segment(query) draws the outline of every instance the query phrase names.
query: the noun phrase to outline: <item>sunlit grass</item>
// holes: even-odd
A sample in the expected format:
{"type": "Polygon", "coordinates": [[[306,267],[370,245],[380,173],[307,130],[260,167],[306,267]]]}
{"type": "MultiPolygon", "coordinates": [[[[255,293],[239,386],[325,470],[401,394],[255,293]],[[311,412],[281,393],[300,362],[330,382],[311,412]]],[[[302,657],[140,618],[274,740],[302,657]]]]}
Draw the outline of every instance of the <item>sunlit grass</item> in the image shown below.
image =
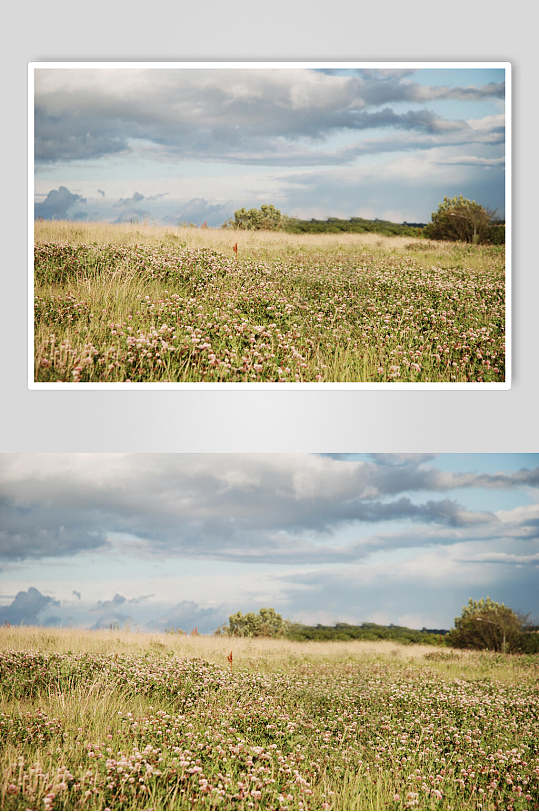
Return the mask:
{"type": "Polygon", "coordinates": [[[537,806],[537,743],[539,731],[536,657],[486,654],[380,641],[305,643],[117,631],[96,631],[20,628],[0,628],[0,808],[7,809],[529,809],[537,806]],[[233,650],[232,667],[225,657],[233,650]]]}
{"type": "Polygon", "coordinates": [[[101,222],[75,223],[71,221],[58,221],[43,220],[35,222],[35,240],[42,242],[64,242],[74,245],[93,243],[106,244],[111,243],[131,246],[144,244],[155,245],[166,244],[179,247],[208,248],[232,255],[232,246],[237,242],[239,255],[254,258],[295,255],[299,252],[317,251],[321,248],[335,249],[356,246],[386,247],[392,250],[403,250],[410,244],[422,242],[414,238],[397,236],[391,237],[373,233],[357,234],[348,233],[336,234],[292,234],[270,231],[240,231],[217,228],[204,228],[163,226],[146,223],[134,224],[113,224],[101,222]]]}
{"type": "Polygon", "coordinates": [[[401,381],[430,382],[503,381],[505,376],[505,306],[504,253],[501,247],[437,243],[371,234],[295,235],[271,232],[231,232],[220,229],[166,229],[162,227],[38,222],[36,226],[35,279],[35,377],[37,381],[100,382],[298,382],[401,381]],[[236,240],[239,246],[237,258],[231,248],[236,240]]]}
{"type": "MultiPolygon", "coordinates": [[[[231,639],[225,636],[213,635],[197,635],[174,633],[153,633],[125,630],[109,630],[89,631],[81,629],[48,628],[25,626],[0,627],[0,649],[42,652],[113,654],[117,653],[139,655],[149,653],[190,658],[198,657],[217,664],[226,664],[226,658],[231,648],[231,639]]],[[[437,651],[430,645],[403,645],[395,641],[317,641],[299,642],[281,639],[236,638],[233,641],[234,663],[247,667],[278,668],[291,661],[300,662],[306,659],[322,660],[326,658],[346,660],[351,657],[388,656],[406,661],[423,657],[437,651]]]]}

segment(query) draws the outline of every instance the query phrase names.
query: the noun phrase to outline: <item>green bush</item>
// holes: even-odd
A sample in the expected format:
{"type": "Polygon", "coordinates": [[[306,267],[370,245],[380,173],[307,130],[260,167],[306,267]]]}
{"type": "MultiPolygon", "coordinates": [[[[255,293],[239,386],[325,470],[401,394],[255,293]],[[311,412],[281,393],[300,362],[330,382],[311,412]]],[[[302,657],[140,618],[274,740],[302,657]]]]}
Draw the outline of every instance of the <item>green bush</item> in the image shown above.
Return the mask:
{"type": "Polygon", "coordinates": [[[347,219],[332,217],[322,220],[313,219],[305,220],[284,215],[273,204],[264,204],[258,209],[254,208],[248,209],[242,208],[235,211],[234,217],[223,224],[223,228],[231,228],[241,230],[277,230],[289,233],[378,233],[386,236],[401,235],[415,237],[421,236],[423,224],[394,223],[380,219],[369,220],[358,217],[347,219]]]}
{"type": "Polygon", "coordinates": [[[519,652],[530,654],[535,654],[539,653],[539,631],[532,631],[524,630],[517,639],[516,643],[516,647],[519,652]]]}
{"type": "Polygon", "coordinates": [[[233,220],[227,221],[223,226],[243,230],[278,230],[282,228],[283,224],[283,217],[281,213],[277,208],[270,204],[269,205],[263,204],[260,209],[252,208],[248,210],[244,208],[236,210],[233,220]]]}
{"type": "Polygon", "coordinates": [[[309,220],[288,217],[283,220],[284,230],[290,233],[376,233],[386,236],[401,235],[415,237],[421,236],[422,227],[419,223],[413,225],[405,223],[401,224],[380,220],[367,220],[363,218],[355,217],[346,220],[332,217],[322,220],[313,219],[309,220]]]}
{"type": "Polygon", "coordinates": [[[518,651],[523,629],[523,621],[513,610],[501,603],[494,602],[488,597],[476,601],[471,598],[459,617],[455,618],[455,626],[448,635],[449,644],[458,648],[484,649],[503,652],[518,651]]]}
{"type": "Polygon", "coordinates": [[[492,232],[492,229],[496,227],[493,223],[493,213],[474,201],[468,200],[461,195],[451,198],[445,197],[431,217],[431,222],[425,226],[423,233],[427,238],[441,240],[466,242],[475,244],[491,242],[491,237],[499,238],[499,231],[492,232]]]}
{"type": "Polygon", "coordinates": [[[311,626],[295,623],[289,624],[286,635],[290,639],[298,641],[313,640],[323,641],[332,640],[361,640],[365,641],[392,640],[405,644],[416,643],[435,645],[444,645],[445,631],[441,630],[434,631],[425,629],[419,630],[392,625],[386,626],[367,622],[360,625],[354,625],[343,623],[338,623],[334,626],[326,626],[319,624],[315,626],[311,626]]]}
{"type": "Polygon", "coordinates": [[[505,245],[505,223],[494,223],[488,226],[487,237],[486,242],[493,245],[505,245]]]}
{"type": "Polygon", "coordinates": [[[233,637],[266,637],[275,638],[284,637],[287,629],[287,622],[272,608],[261,608],[258,613],[251,612],[244,615],[240,612],[235,613],[229,617],[229,623],[218,629],[218,634],[222,634],[233,637]]]}

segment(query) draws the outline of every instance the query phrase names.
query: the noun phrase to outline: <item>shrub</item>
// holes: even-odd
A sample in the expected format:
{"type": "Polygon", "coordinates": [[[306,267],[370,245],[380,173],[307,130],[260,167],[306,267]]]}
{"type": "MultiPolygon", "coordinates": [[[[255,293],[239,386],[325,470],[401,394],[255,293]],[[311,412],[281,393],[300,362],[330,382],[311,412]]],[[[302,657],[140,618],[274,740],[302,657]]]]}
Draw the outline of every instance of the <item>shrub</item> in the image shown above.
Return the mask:
{"type": "Polygon", "coordinates": [[[455,626],[448,635],[448,644],[460,648],[486,649],[501,652],[518,651],[522,633],[523,621],[513,610],[501,603],[494,602],[489,597],[475,601],[470,599],[459,617],[455,618],[455,626]]]}
{"type": "Polygon", "coordinates": [[[250,612],[244,615],[240,612],[235,613],[229,617],[229,623],[218,630],[219,634],[238,637],[266,637],[277,638],[285,636],[287,629],[287,622],[272,608],[261,608],[258,613],[250,612]]]}
{"type": "Polygon", "coordinates": [[[489,242],[489,237],[491,233],[493,213],[474,201],[468,200],[461,195],[452,198],[444,197],[437,210],[432,214],[431,223],[427,224],[423,231],[424,236],[434,239],[466,242],[475,244],[489,242]]]}
{"type": "Polygon", "coordinates": [[[518,651],[528,654],[535,654],[539,653],[539,631],[530,631],[525,629],[517,638],[517,647],[518,651]]]}
{"type": "Polygon", "coordinates": [[[486,242],[493,245],[505,245],[505,223],[492,223],[488,228],[486,242]]]}
{"type": "Polygon", "coordinates": [[[260,209],[252,208],[248,210],[242,208],[236,211],[234,215],[234,219],[226,222],[224,227],[230,227],[243,230],[277,230],[281,228],[283,224],[283,217],[280,211],[271,204],[267,205],[262,205],[260,209]]]}

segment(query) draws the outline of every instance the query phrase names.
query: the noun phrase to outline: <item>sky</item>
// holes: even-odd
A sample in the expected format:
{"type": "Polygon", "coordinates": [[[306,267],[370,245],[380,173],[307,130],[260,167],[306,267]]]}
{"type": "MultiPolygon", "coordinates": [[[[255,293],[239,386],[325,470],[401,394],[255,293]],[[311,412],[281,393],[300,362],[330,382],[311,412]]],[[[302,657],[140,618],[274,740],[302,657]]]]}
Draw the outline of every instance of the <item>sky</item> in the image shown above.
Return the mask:
{"type": "Polygon", "coordinates": [[[393,623],[418,628],[449,628],[468,599],[488,596],[537,619],[539,614],[539,454],[383,454],[379,455],[195,454],[98,454],[0,454],[0,622],[107,629],[112,624],[150,630],[174,628],[212,632],[235,611],[253,611],[270,606],[289,619],[306,623],[364,622],[393,623]]]}
{"type": "Polygon", "coordinates": [[[288,215],[309,218],[361,216],[403,222],[427,222],[443,197],[463,194],[504,216],[505,71],[501,69],[345,69],[61,69],[36,69],[35,80],[35,216],[50,219],[129,221],[221,225],[239,208],[271,203],[288,215]]]}

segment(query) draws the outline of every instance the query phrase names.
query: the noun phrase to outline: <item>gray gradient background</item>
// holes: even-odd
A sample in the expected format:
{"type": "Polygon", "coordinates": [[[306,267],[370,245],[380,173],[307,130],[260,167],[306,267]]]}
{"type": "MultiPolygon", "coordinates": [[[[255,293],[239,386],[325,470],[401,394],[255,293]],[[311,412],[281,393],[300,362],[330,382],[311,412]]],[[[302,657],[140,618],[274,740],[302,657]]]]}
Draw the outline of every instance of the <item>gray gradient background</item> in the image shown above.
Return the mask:
{"type": "Polygon", "coordinates": [[[95,0],[91,5],[55,0],[11,6],[5,27],[1,74],[3,110],[1,219],[2,239],[0,298],[1,395],[0,451],[503,451],[539,451],[539,296],[537,184],[538,79],[537,10],[528,2],[517,0],[511,3],[455,0],[450,7],[423,0],[375,4],[345,0],[317,3],[313,0],[261,2],[155,2],[95,0]],[[512,61],[513,73],[513,385],[510,391],[341,391],[28,391],[27,386],[27,175],[26,126],[28,61],[99,60],[409,60],[512,61]]]}

